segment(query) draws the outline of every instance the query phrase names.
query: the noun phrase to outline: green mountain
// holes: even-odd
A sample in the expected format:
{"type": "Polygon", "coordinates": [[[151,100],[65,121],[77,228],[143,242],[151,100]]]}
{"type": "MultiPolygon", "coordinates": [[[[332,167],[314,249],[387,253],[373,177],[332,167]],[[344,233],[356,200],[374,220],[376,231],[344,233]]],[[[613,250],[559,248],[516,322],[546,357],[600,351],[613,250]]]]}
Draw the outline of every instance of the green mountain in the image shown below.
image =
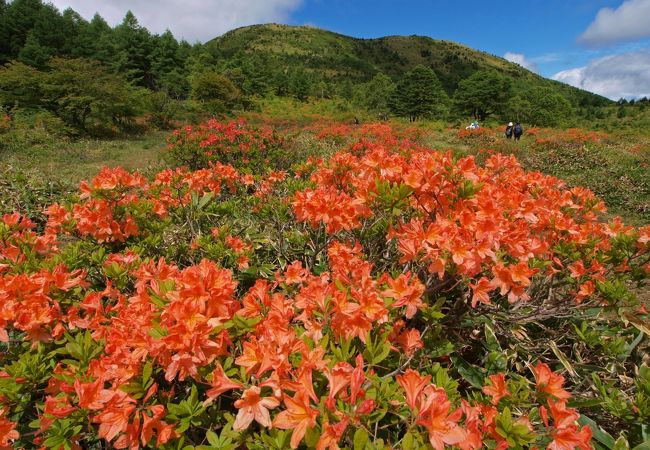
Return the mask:
{"type": "Polygon", "coordinates": [[[534,87],[550,87],[563,95],[576,106],[597,106],[611,103],[609,99],[540,76],[518,65],[499,57],[452,42],[421,36],[390,36],[374,39],[360,39],[309,26],[292,26],[276,24],[265,24],[238,28],[208,42],[206,46],[219,52],[223,58],[242,60],[253,58],[270,67],[280,67],[287,71],[298,68],[330,82],[350,81],[354,83],[366,82],[381,71],[395,80],[418,65],[428,66],[434,71],[448,94],[453,94],[459,82],[479,70],[492,69],[511,78],[516,89],[521,91],[534,87]]]}

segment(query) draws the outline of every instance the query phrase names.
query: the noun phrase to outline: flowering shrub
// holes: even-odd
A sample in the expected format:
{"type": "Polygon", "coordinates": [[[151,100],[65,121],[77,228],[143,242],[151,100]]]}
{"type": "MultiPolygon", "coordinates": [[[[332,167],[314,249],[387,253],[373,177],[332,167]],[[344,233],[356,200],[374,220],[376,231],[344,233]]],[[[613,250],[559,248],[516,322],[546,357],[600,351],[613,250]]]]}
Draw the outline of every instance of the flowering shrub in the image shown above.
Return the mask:
{"type": "MultiPolygon", "coordinates": [[[[248,140],[238,148],[237,136],[201,169],[169,168],[149,180],[121,169],[105,169],[81,187],[78,199],[48,208],[49,222],[42,233],[18,213],[2,217],[0,231],[0,447],[85,448],[352,448],[592,448],[625,430],[621,439],[639,443],[650,412],[650,370],[643,363],[646,313],[635,300],[632,288],[644,285],[650,273],[650,227],[632,228],[617,220],[604,221],[604,204],[586,189],[565,187],[558,179],[522,170],[515,158],[494,154],[480,167],[471,156],[460,159],[422,147],[406,134],[395,134],[385,125],[359,127],[358,135],[331,157],[301,163],[299,172],[282,172],[283,162],[253,173],[241,173],[232,158],[249,152],[248,140]],[[631,378],[637,368],[633,392],[610,373],[631,378]]],[[[211,123],[210,130],[236,130],[228,125],[211,123]]]]}
{"type": "Polygon", "coordinates": [[[207,167],[210,162],[219,162],[234,165],[238,167],[249,166],[255,170],[261,170],[270,165],[277,166],[287,166],[291,164],[291,156],[284,151],[282,139],[270,128],[263,128],[259,129],[248,125],[242,120],[223,123],[213,119],[195,126],[188,125],[183,128],[175,130],[168,140],[169,159],[175,165],[186,166],[194,170],[207,167]]]}
{"type": "Polygon", "coordinates": [[[495,142],[497,133],[493,130],[485,127],[482,127],[477,129],[459,129],[457,132],[457,137],[464,141],[479,142],[486,144],[495,142]]]}
{"type": "Polygon", "coordinates": [[[608,135],[604,133],[596,131],[572,128],[560,132],[553,130],[541,130],[533,129],[534,133],[530,133],[535,137],[535,144],[548,148],[555,148],[559,149],[566,146],[579,147],[589,143],[599,143],[609,139],[608,135]]]}

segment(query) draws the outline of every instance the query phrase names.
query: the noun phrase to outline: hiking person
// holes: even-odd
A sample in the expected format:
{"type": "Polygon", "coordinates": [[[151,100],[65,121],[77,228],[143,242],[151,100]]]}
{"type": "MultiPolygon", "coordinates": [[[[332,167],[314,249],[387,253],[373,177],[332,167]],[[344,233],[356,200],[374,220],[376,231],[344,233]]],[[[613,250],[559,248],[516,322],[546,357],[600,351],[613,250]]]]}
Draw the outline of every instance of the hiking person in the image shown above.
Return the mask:
{"type": "Polygon", "coordinates": [[[523,129],[522,125],[518,122],[514,125],[513,129],[513,133],[515,141],[518,141],[523,133],[523,129]]]}
{"type": "Polygon", "coordinates": [[[513,123],[511,122],[509,122],[505,130],[505,135],[507,139],[511,139],[513,134],[513,123]]]}

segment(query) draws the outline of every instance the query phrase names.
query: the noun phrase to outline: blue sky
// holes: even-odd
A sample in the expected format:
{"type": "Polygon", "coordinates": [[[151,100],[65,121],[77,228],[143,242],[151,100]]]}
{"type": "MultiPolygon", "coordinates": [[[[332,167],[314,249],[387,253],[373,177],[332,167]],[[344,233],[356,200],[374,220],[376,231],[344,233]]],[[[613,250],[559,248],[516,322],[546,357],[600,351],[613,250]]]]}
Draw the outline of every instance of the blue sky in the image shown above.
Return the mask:
{"type": "Polygon", "coordinates": [[[463,2],[435,0],[255,0],[158,0],[152,9],[150,0],[51,0],[60,9],[70,6],[88,18],[97,11],[112,24],[118,23],[128,8],[132,10],[143,25],[155,32],[161,32],[168,28],[177,36],[193,41],[204,41],[239,26],[271,22],[316,26],[355,37],[370,38],[392,35],[423,35],[438,39],[451,40],[516,62],[544,76],[560,80],[612,98],[650,96],[650,0],[522,0],[515,2],[468,0],[463,2]]]}

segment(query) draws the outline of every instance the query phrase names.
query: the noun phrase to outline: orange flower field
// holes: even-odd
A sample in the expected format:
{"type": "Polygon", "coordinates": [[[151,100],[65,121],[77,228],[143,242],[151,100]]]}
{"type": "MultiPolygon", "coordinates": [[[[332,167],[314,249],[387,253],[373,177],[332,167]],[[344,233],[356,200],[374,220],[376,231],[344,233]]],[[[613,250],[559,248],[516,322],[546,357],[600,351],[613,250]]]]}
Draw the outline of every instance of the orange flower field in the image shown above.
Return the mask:
{"type": "MultiPolygon", "coordinates": [[[[176,131],[168,140],[171,167],[151,177],[107,167],[89,182],[82,182],[77,195],[48,207],[46,225],[37,226],[19,212],[1,217],[0,226],[0,448],[324,449],[511,448],[585,449],[610,447],[620,434],[626,443],[640,443],[650,434],[650,370],[647,365],[648,313],[635,294],[646,290],[650,272],[650,226],[633,228],[607,213],[604,203],[587,189],[566,186],[560,179],[523,169],[515,157],[493,152],[482,161],[424,147],[415,132],[378,124],[313,131],[314,141],[337,148],[331,153],[293,154],[287,136],[240,122],[213,121],[176,131]]],[[[568,130],[569,139],[579,142],[602,137],[568,130]]],[[[459,139],[475,138],[462,129],[459,139]]]]}

